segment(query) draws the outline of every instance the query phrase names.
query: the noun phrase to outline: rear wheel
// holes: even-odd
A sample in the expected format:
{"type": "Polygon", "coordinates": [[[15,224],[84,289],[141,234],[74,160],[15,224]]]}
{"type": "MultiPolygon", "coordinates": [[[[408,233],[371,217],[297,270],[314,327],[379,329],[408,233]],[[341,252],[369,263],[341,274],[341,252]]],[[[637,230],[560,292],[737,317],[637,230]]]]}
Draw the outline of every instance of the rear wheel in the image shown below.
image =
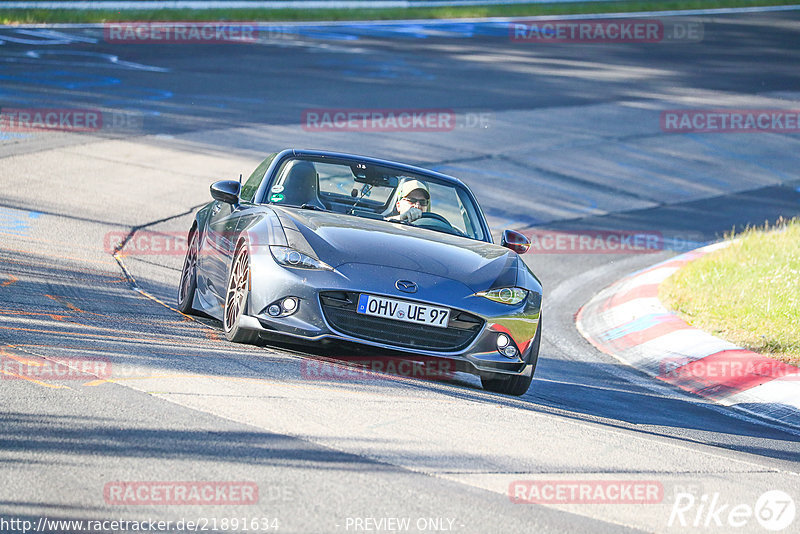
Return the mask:
{"type": "Polygon", "coordinates": [[[240,319],[245,313],[249,291],[250,272],[249,261],[249,255],[247,247],[242,243],[237,248],[232,265],[227,287],[223,322],[223,326],[226,338],[230,341],[240,343],[256,343],[258,339],[258,332],[251,330],[247,330],[240,327],[240,319]]]}
{"type": "Polygon", "coordinates": [[[520,396],[526,393],[530,387],[538,358],[541,339],[541,315],[535,336],[527,359],[527,363],[532,365],[530,376],[519,375],[515,376],[505,376],[501,375],[481,376],[481,382],[484,389],[492,392],[515,396],[520,396]]]}
{"type": "Polygon", "coordinates": [[[196,289],[196,278],[198,251],[198,233],[195,229],[189,237],[189,243],[181,275],[180,284],[178,290],[178,309],[185,314],[192,314],[194,311],[192,306],[196,289]]]}

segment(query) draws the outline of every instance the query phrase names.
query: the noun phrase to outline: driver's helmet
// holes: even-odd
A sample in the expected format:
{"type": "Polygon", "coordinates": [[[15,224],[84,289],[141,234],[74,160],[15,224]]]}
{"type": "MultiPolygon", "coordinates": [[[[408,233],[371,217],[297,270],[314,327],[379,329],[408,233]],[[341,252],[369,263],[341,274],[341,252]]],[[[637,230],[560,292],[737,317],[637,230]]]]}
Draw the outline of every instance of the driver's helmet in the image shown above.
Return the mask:
{"type": "Polygon", "coordinates": [[[406,179],[398,188],[397,197],[397,201],[407,196],[411,193],[417,190],[421,190],[426,198],[429,200],[428,204],[423,211],[429,212],[431,208],[430,195],[428,187],[424,182],[414,179],[406,179]]]}

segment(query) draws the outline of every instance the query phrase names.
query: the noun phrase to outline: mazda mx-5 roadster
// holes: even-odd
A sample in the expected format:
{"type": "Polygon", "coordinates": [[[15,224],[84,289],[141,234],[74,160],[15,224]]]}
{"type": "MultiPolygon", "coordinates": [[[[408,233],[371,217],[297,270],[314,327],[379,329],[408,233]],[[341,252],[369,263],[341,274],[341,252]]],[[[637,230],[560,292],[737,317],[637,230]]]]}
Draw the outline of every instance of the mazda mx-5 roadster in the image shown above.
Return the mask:
{"type": "Polygon", "coordinates": [[[478,375],[485,390],[512,395],[523,395],[530,386],[538,358],[541,336],[542,285],[520,257],[531,246],[525,235],[506,229],[499,245],[494,244],[487,222],[472,192],[461,180],[423,168],[373,158],[329,152],[291,149],[268,156],[244,183],[222,180],[210,186],[212,201],[197,212],[188,235],[188,244],[178,292],[178,308],[184,313],[201,312],[221,321],[226,338],[234,342],[261,344],[289,339],[307,344],[354,343],[387,353],[401,351],[411,359],[422,357],[450,360],[458,370],[478,375]]]}

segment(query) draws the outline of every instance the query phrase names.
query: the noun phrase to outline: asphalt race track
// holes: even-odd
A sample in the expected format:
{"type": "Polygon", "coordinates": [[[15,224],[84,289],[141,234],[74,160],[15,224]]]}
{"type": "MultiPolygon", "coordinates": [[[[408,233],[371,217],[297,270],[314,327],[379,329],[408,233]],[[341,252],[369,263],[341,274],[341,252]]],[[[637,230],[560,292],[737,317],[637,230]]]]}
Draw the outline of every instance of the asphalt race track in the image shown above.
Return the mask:
{"type": "MultiPolygon", "coordinates": [[[[512,41],[504,24],[357,24],[276,31],[255,43],[135,44],[106,42],[101,28],[0,29],[0,105],[16,109],[101,109],[103,126],[90,132],[0,131],[0,346],[4,364],[43,365],[56,359],[107,361],[106,372],[27,380],[4,373],[0,382],[0,520],[70,519],[192,521],[278,519],[281,532],[445,531],[462,532],[762,532],[781,523],[764,492],[778,490],[800,500],[800,433],[714,405],[660,383],[596,351],[575,329],[574,314],[595,292],[631,272],[720,237],[732,228],[800,214],[800,137],[790,133],[675,133],[662,130],[660,112],[675,109],[800,109],[800,12],[671,19],[703,26],[702,40],[655,43],[541,43],[512,41]],[[489,394],[468,374],[449,381],[427,381],[389,375],[318,380],[304,371],[329,353],[228,344],[214,320],[187,320],[173,309],[183,255],[172,247],[189,228],[192,212],[208,201],[211,181],[248,176],[265,154],[287,147],[333,149],[421,164],[463,178],[476,193],[497,236],[505,228],[531,230],[651,232],[664,238],[653,253],[595,253],[566,249],[524,256],[545,287],[543,344],[533,386],[521,399],[489,394]],[[182,481],[255,483],[258,503],[116,504],[107,489],[119,482],[173,483],[182,481]],[[304,122],[304,111],[317,110],[453,110],[455,125],[443,131],[318,131],[304,122]],[[649,501],[513,503],[508,491],[515,481],[656,485],[660,494],[649,501]],[[727,513],[740,504],[753,513],[731,519],[727,513]],[[117,259],[111,254],[121,237],[129,238],[117,259]]],[[[245,532],[241,527],[216,525],[218,531],[245,532]]],[[[798,518],[782,532],[798,532],[798,518]]]]}

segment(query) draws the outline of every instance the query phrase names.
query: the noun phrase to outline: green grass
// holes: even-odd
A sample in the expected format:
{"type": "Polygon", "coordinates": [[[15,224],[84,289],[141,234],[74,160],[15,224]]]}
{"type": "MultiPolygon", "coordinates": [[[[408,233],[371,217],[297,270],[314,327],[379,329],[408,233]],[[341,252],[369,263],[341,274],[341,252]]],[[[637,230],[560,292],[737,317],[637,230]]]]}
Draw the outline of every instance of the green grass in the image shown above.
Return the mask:
{"type": "Polygon", "coordinates": [[[746,348],[800,366],[800,217],[789,221],[779,221],[773,228],[750,228],[735,236],[740,239],[727,248],[714,252],[688,264],[664,282],[660,287],[659,296],[666,306],[676,311],[690,324],[746,348]]]}
{"type": "Polygon", "coordinates": [[[238,9],[192,10],[65,10],[20,10],[0,9],[0,21],[4,24],[27,23],[80,23],[124,21],[209,21],[224,20],[247,21],[318,21],[365,20],[422,19],[496,17],[624,12],[632,11],[696,9],[726,7],[741,7],[797,4],[799,0],[667,0],[657,1],[622,0],[613,2],[586,2],[563,4],[531,4],[459,7],[369,9],[326,9],[292,10],[238,9]]]}

